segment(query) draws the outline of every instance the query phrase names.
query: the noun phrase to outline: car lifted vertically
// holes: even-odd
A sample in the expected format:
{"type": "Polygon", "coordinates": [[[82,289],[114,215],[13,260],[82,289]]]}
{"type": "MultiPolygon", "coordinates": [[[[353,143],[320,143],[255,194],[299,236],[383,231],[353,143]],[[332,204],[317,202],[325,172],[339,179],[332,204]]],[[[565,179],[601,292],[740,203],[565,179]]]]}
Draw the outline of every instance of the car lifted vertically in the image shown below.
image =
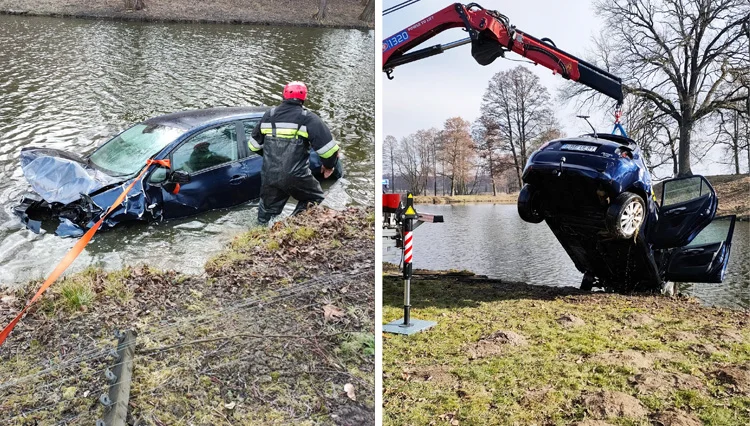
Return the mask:
{"type": "MultiPolygon", "coordinates": [[[[674,292],[670,281],[722,282],[728,261],[735,218],[730,216],[714,219],[717,203],[716,195],[710,184],[700,176],[664,182],[661,204],[657,204],[649,175],[636,144],[626,137],[593,134],[584,137],[551,141],[531,157],[524,172],[525,185],[519,196],[518,209],[523,220],[534,223],[545,220],[584,276],[581,286],[586,290],[596,286],[619,291],[638,289],[660,289],[666,293],[674,292]]],[[[487,65],[509,52],[513,52],[549,69],[565,78],[585,85],[615,100],[618,110],[623,101],[622,83],[620,78],[558,48],[548,38],[538,39],[516,28],[505,15],[474,4],[455,3],[383,40],[383,70],[391,79],[394,68],[470,43],[471,54],[479,65],[487,65]],[[417,46],[450,28],[464,28],[470,37],[461,40],[411,51],[417,46]]]]}
{"type": "Polygon", "coordinates": [[[659,290],[666,294],[674,293],[674,282],[694,282],[719,283],[723,280],[729,257],[735,216],[715,217],[718,201],[714,189],[704,177],[696,176],[666,180],[662,184],[661,199],[658,203],[647,167],[635,142],[625,137],[605,134],[592,134],[574,138],[565,138],[548,142],[530,156],[522,176],[525,185],[520,192],[517,207],[522,220],[532,223],[546,222],[583,276],[581,288],[587,291],[597,286],[612,291],[659,290]]]}

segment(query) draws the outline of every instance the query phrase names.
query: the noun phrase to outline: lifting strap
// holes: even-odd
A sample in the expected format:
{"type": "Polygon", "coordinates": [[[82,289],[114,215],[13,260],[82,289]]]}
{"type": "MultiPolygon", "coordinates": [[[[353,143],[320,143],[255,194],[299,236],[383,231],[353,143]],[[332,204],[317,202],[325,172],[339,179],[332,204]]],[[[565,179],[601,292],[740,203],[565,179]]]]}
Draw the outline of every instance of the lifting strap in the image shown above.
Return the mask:
{"type": "Polygon", "coordinates": [[[627,137],[628,137],[626,132],[620,121],[622,113],[621,109],[619,107],[615,112],[615,120],[614,127],[611,133],[611,134],[615,135],[617,130],[618,131],[619,131],[622,136],[627,137]]]}

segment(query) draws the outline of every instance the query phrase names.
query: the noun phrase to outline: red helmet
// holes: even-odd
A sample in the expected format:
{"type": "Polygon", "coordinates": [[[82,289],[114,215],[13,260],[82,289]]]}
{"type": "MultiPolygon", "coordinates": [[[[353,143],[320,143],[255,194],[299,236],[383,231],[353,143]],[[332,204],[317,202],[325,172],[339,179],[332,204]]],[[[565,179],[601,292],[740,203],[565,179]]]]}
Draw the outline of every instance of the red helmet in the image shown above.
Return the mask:
{"type": "Polygon", "coordinates": [[[304,101],[307,96],[307,88],[304,82],[295,81],[289,83],[284,87],[283,96],[284,99],[298,99],[304,101]]]}

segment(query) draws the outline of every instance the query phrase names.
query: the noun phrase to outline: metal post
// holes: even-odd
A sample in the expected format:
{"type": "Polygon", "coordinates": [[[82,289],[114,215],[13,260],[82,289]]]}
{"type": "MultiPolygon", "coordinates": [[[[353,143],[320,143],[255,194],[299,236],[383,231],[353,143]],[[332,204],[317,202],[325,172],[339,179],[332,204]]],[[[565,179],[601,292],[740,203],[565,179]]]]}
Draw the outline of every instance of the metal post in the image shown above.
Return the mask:
{"type": "Polygon", "coordinates": [[[133,368],[133,361],[135,350],[136,331],[127,331],[123,333],[117,332],[118,342],[118,346],[116,354],[116,363],[111,372],[108,368],[105,374],[111,384],[108,394],[101,395],[100,402],[106,406],[104,420],[97,420],[97,426],[126,426],[129,398],[133,368]]]}
{"type": "MultiPolygon", "coordinates": [[[[410,285],[413,272],[413,232],[418,215],[413,205],[413,194],[408,192],[405,206],[403,211],[399,210],[400,235],[402,243],[402,250],[404,262],[403,269],[404,291],[404,315],[403,319],[395,320],[383,326],[383,331],[397,334],[410,335],[418,332],[423,331],[436,325],[436,322],[416,319],[412,319],[410,313],[411,304],[410,297],[410,285]]],[[[438,221],[442,222],[442,217],[438,221]]]]}
{"type": "Polygon", "coordinates": [[[408,327],[410,324],[410,283],[413,269],[412,265],[413,255],[413,218],[406,218],[404,221],[403,241],[404,263],[403,271],[404,287],[404,319],[403,326],[408,327]]]}

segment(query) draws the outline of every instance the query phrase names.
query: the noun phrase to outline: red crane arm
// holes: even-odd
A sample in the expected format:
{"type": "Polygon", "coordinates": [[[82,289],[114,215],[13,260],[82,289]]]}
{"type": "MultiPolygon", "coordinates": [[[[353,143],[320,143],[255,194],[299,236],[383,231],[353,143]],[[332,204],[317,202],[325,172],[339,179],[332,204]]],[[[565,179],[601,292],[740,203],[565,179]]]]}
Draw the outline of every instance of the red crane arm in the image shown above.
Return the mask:
{"type": "Polygon", "coordinates": [[[559,74],[564,78],[581,83],[622,103],[623,97],[621,78],[559,49],[550,41],[546,39],[540,40],[510,25],[508,18],[496,11],[487,10],[474,3],[466,5],[455,3],[383,40],[383,70],[390,76],[395,67],[441,53],[451,48],[470,43],[472,44],[472,55],[480,65],[488,65],[508,51],[514,52],[559,74]],[[436,45],[411,52],[410,50],[445,30],[458,27],[464,28],[469,34],[469,38],[444,45],[436,45]]]}

